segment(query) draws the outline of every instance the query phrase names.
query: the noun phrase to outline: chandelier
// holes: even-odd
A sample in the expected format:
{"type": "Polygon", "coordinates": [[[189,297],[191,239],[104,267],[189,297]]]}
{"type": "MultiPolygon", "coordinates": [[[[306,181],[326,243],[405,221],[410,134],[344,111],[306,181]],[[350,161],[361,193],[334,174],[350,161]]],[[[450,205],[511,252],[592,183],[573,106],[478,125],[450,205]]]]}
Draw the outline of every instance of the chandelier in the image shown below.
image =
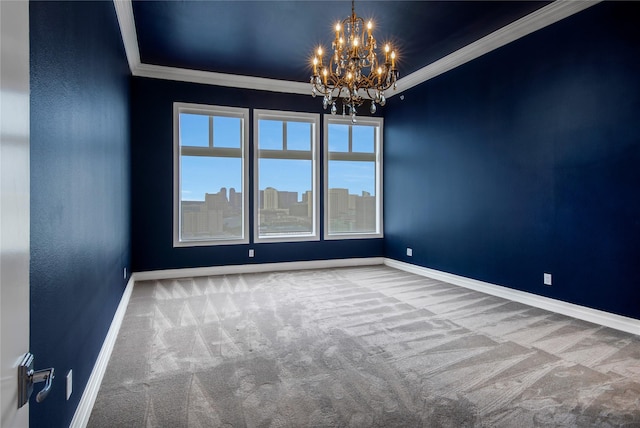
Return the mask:
{"type": "Polygon", "coordinates": [[[383,107],[386,102],[384,91],[392,87],[395,91],[398,74],[396,67],[396,54],[389,44],[384,45],[384,63],[379,59],[376,51],[377,43],[372,33],[373,27],[372,21],[368,21],[365,28],[365,20],[355,14],[354,0],[352,0],[352,15],[335,25],[335,38],[332,44],[333,53],[328,57],[328,64],[324,60],[324,51],[322,47],[318,47],[313,59],[313,75],[311,76],[312,94],[315,98],[318,94],[323,96],[323,106],[326,110],[330,106],[331,114],[336,114],[338,110],[336,103],[337,99],[342,103],[342,115],[351,114],[352,123],[356,123],[356,109],[363,105],[365,101],[370,100],[370,113],[376,113],[376,103],[383,107]]]}

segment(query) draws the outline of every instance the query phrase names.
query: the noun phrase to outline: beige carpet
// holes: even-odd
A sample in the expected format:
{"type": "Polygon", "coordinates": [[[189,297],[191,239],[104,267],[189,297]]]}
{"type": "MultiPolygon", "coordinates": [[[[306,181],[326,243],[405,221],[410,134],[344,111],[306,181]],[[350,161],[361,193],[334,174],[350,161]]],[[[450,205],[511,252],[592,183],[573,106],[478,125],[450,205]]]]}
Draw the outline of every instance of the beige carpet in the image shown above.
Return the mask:
{"type": "Polygon", "coordinates": [[[640,427],[640,337],[635,336],[386,267],[364,267],[238,275],[137,282],[89,422],[89,427],[544,427],[640,427]]]}

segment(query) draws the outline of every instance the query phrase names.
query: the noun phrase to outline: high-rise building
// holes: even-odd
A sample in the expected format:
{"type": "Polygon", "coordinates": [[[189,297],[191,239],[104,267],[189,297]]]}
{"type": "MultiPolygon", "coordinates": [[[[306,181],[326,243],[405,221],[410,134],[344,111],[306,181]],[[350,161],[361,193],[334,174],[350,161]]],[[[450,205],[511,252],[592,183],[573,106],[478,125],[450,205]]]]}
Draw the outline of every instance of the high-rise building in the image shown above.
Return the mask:
{"type": "Polygon", "coordinates": [[[355,202],[356,202],[355,213],[355,230],[358,232],[376,232],[376,200],[375,196],[370,196],[369,192],[363,192],[363,196],[357,196],[355,202]]]}
{"type": "Polygon", "coordinates": [[[294,204],[298,202],[298,193],[290,191],[278,191],[278,209],[288,209],[294,204]]]}
{"type": "Polygon", "coordinates": [[[340,188],[333,188],[329,190],[329,213],[330,217],[335,218],[349,214],[349,196],[348,189],[340,188]]]}
{"type": "Polygon", "coordinates": [[[302,194],[302,202],[307,204],[307,216],[309,217],[313,217],[314,202],[313,197],[313,192],[309,191],[307,191],[302,194]]]}
{"type": "Polygon", "coordinates": [[[239,217],[242,204],[242,194],[237,192],[232,188],[229,193],[229,197],[227,197],[227,190],[224,186],[218,193],[205,193],[204,201],[181,201],[182,226],[182,236],[191,238],[198,237],[208,238],[220,236],[230,232],[225,227],[225,218],[239,217]]]}
{"type": "Polygon", "coordinates": [[[229,203],[232,209],[237,210],[241,209],[242,207],[242,192],[236,192],[235,188],[231,188],[229,191],[229,203]]]}
{"type": "Polygon", "coordinates": [[[275,210],[279,208],[278,203],[278,191],[271,187],[267,187],[264,191],[263,196],[264,210],[275,210]]]}

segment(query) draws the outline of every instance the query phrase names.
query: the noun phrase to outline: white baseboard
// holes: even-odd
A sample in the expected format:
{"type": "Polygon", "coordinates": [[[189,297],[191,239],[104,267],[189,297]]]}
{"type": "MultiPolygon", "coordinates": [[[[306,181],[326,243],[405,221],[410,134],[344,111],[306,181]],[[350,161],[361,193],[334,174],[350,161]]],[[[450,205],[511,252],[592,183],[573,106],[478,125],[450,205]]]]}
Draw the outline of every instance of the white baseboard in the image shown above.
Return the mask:
{"type": "Polygon", "coordinates": [[[103,378],[121,325],[126,311],[133,288],[136,279],[131,275],[113,318],[97,359],[72,420],[70,424],[70,428],[86,428],[103,378]]]}
{"type": "Polygon", "coordinates": [[[380,257],[372,257],[370,258],[359,258],[305,261],[255,264],[233,265],[193,268],[163,270],[139,272],[134,273],[135,281],[150,280],[169,279],[189,277],[234,274],[255,273],[294,270],[317,269],[343,267],[359,266],[380,265],[384,263],[384,258],[380,257]]]}
{"type": "Polygon", "coordinates": [[[385,259],[383,264],[402,270],[481,292],[561,314],[633,334],[640,335],[640,320],[610,313],[538,295],[456,275],[391,259],[385,259]]]}

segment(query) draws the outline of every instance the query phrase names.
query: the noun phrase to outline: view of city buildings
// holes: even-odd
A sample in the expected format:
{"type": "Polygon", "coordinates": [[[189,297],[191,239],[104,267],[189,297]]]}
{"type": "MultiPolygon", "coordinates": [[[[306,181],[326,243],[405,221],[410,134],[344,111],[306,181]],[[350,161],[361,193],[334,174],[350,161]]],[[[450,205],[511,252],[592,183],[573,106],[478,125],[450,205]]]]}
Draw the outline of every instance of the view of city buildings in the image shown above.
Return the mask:
{"type": "Polygon", "coordinates": [[[356,233],[369,232],[376,232],[376,198],[369,193],[364,191],[359,195],[349,194],[349,189],[339,188],[329,189],[329,233],[339,233],[352,232],[356,233]]]}
{"type": "MultiPolygon", "coordinates": [[[[203,201],[191,201],[185,200],[181,201],[182,229],[182,239],[188,240],[199,239],[233,239],[242,237],[242,193],[232,188],[228,191],[223,186],[218,193],[206,193],[203,201]]],[[[313,229],[313,198],[311,190],[302,193],[278,190],[271,187],[259,191],[258,200],[259,236],[302,234],[311,234],[313,229]]],[[[359,195],[351,194],[347,188],[331,188],[329,192],[329,233],[359,233],[376,231],[376,197],[364,191],[359,195]]]]}
{"type": "Polygon", "coordinates": [[[181,200],[181,209],[182,226],[181,235],[182,239],[187,240],[215,238],[226,239],[242,238],[242,193],[231,188],[227,195],[227,189],[223,187],[218,193],[212,194],[206,193],[203,201],[195,201],[181,200]]]}

